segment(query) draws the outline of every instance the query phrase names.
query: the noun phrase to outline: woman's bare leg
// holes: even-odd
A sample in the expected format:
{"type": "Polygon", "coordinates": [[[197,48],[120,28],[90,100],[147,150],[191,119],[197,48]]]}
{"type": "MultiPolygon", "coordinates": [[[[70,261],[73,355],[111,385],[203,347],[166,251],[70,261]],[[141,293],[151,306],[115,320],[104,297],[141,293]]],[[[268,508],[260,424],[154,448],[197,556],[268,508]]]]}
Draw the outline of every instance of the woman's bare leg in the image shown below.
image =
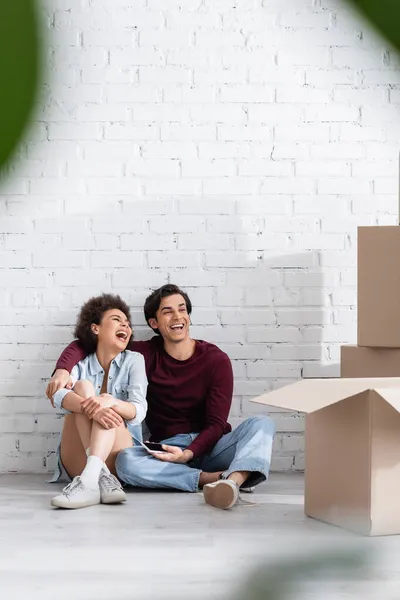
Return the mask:
{"type": "MultiPolygon", "coordinates": [[[[121,450],[132,446],[132,438],[124,423],[120,427],[109,430],[104,429],[101,425],[94,421],[89,419],[81,412],[65,416],[61,445],[61,459],[65,469],[71,478],[81,474],[86,465],[88,448],[91,454],[97,456],[103,460],[112,473],[116,475],[115,464],[116,456],[121,450]]],[[[78,381],[75,386],[74,391],[84,399],[95,395],[95,390],[90,381],[78,381]]]]}
{"type": "Polygon", "coordinates": [[[87,456],[76,426],[75,414],[67,414],[64,418],[60,451],[62,464],[72,480],[76,476],[81,474],[87,462],[87,456]]]}
{"type": "MultiPolygon", "coordinates": [[[[79,413],[74,413],[65,416],[62,433],[61,446],[61,460],[66,471],[71,478],[81,474],[87,462],[87,451],[90,445],[90,438],[92,426],[92,421],[83,414],[79,413]]],[[[95,391],[91,382],[85,381],[78,381],[75,385],[74,390],[77,394],[85,398],[95,395],[95,391]]]]}
{"type": "MultiPolygon", "coordinates": [[[[85,414],[81,413],[75,413],[75,421],[78,432],[86,452],[87,453],[90,447],[90,443],[91,433],[93,421],[88,418],[85,414]]],[[[94,387],[92,383],[86,380],[76,382],[74,389],[75,393],[82,397],[82,399],[86,399],[90,397],[95,396],[95,391],[94,387]]]]}
{"type": "Polygon", "coordinates": [[[115,467],[115,463],[118,453],[122,450],[133,446],[132,436],[126,427],[124,423],[117,428],[113,430],[117,433],[115,433],[115,437],[113,446],[105,462],[109,470],[115,475],[117,475],[115,467]]]}

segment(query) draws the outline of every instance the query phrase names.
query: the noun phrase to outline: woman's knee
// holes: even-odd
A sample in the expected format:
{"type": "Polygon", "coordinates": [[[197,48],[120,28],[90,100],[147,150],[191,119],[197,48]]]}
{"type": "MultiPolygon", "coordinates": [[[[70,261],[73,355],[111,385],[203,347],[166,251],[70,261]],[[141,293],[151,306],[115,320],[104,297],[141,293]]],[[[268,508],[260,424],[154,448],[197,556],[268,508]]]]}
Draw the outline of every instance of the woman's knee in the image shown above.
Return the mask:
{"type": "Polygon", "coordinates": [[[82,398],[87,398],[95,395],[95,390],[93,385],[91,381],[85,380],[79,380],[81,381],[77,381],[74,387],[74,392],[80,396],[84,397],[82,398]]]}

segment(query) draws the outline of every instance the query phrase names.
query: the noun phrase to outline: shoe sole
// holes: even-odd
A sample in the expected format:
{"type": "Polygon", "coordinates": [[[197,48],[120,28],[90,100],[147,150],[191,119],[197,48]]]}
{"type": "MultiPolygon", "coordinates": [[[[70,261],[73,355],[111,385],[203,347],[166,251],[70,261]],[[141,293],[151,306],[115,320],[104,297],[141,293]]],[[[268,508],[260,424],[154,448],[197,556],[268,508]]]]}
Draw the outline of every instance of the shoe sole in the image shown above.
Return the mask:
{"type": "Polygon", "coordinates": [[[229,509],[236,504],[237,496],[234,489],[228,484],[221,481],[217,484],[209,484],[204,486],[203,491],[204,498],[206,503],[218,508],[226,510],[229,509]]]}
{"type": "Polygon", "coordinates": [[[101,503],[104,504],[113,504],[122,503],[126,501],[127,499],[126,495],[123,491],[122,493],[118,495],[116,494],[109,498],[110,499],[105,498],[101,498],[101,503]]]}
{"type": "Polygon", "coordinates": [[[83,508],[100,504],[100,499],[97,501],[89,500],[85,502],[81,502],[76,504],[69,502],[57,501],[54,499],[51,500],[51,505],[54,507],[58,508],[71,509],[76,509],[83,508]]]}

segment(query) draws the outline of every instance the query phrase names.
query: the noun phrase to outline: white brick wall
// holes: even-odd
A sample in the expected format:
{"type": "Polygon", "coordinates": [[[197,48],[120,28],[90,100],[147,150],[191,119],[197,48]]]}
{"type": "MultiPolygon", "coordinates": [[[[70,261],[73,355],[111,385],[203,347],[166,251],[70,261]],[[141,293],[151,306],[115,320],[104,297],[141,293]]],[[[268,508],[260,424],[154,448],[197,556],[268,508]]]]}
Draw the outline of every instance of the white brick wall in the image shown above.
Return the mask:
{"type": "MultiPolygon", "coordinates": [[[[136,336],[149,337],[140,308],[149,290],[170,280],[186,288],[194,301],[193,335],[219,344],[232,358],[236,379],[232,422],[264,410],[248,401],[253,396],[303,377],[338,375],[338,344],[355,341],[356,225],[396,223],[397,163],[400,116],[400,73],[397,57],[337,0],[78,0],[43,0],[49,37],[49,71],[36,116],[36,126],[19,151],[23,159],[10,167],[11,177],[0,185],[0,471],[41,471],[53,467],[55,440],[60,424],[42,393],[56,358],[69,339],[79,305],[91,295],[104,291],[119,291],[132,306],[136,336]]],[[[291,413],[270,410],[278,429],[273,468],[286,470],[303,468],[303,419],[291,413]]]]}

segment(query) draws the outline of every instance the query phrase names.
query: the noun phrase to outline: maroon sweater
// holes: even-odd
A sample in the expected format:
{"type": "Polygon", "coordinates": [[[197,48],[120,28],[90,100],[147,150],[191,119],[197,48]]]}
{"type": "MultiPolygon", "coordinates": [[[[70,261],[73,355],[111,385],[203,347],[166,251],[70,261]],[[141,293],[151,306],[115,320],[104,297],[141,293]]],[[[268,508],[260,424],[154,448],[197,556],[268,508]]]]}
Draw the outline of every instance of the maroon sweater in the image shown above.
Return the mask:
{"type": "MultiPolygon", "coordinates": [[[[216,346],[204,341],[196,340],[195,351],[191,358],[181,361],[174,359],[164,349],[162,337],[156,335],[151,340],[130,342],[127,349],[141,353],[144,356],[148,381],[147,399],[148,407],[146,422],[151,434],[151,440],[159,441],[178,434],[199,433],[198,437],[188,446],[195,456],[203,455],[210,451],[219,439],[232,430],[227,420],[232,401],[233,387],[233,376],[231,362],[227,355],[216,346]]],[[[56,368],[71,371],[74,365],[84,358],[87,354],[77,342],[72,342],[63,352],[57,362],[56,368]]]]}

